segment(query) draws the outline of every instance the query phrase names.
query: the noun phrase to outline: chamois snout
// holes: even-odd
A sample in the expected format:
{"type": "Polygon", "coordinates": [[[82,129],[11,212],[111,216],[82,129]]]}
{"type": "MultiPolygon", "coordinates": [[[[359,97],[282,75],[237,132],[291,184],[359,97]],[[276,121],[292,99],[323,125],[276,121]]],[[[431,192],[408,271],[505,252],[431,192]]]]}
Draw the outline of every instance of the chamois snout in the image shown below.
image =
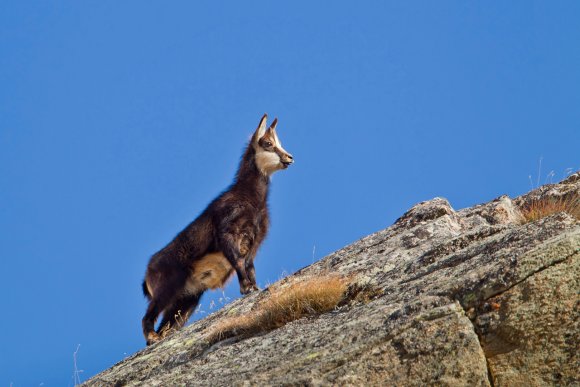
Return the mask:
{"type": "Polygon", "coordinates": [[[292,155],[287,153],[284,153],[280,158],[281,163],[283,164],[284,168],[286,168],[293,163],[294,163],[294,160],[292,155]]]}

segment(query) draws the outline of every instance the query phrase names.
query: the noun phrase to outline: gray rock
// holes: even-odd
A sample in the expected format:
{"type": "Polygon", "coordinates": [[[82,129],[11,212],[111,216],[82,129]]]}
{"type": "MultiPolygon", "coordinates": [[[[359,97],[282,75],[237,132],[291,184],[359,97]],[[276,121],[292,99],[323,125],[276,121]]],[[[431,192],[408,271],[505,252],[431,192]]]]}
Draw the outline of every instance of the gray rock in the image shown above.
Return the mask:
{"type": "Polygon", "coordinates": [[[235,338],[212,344],[207,341],[206,330],[218,321],[247,312],[268,293],[262,292],[237,300],[204,319],[196,322],[170,337],[129,357],[86,382],[86,386],[251,385],[390,385],[396,386],[441,385],[455,386],[578,385],[580,320],[580,221],[565,213],[556,213],[534,222],[525,223],[519,208],[532,200],[580,194],[580,172],[561,183],[542,187],[512,201],[507,196],[456,212],[445,199],[437,198],[414,206],[390,227],[362,239],[332,254],[273,285],[279,287],[330,273],[348,275],[352,280],[350,298],[333,311],[319,316],[302,318],[273,331],[249,338],[235,338]]]}

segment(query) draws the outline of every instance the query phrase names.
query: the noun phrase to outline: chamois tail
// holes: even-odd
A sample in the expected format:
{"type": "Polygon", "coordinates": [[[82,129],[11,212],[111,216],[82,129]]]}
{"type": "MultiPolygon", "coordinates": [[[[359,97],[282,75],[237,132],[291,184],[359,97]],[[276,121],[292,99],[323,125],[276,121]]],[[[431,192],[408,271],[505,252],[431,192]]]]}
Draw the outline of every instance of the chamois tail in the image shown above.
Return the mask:
{"type": "Polygon", "coordinates": [[[149,300],[151,300],[151,295],[148,288],[145,279],[142,283],[142,290],[145,297],[149,300]]]}

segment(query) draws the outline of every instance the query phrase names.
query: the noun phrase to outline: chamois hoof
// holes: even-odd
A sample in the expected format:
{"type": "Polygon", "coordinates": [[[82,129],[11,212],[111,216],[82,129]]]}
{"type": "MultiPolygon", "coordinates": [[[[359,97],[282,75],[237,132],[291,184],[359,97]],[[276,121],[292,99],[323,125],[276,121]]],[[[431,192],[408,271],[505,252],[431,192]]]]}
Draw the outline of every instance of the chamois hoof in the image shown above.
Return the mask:
{"type": "Polygon", "coordinates": [[[257,291],[261,290],[255,285],[251,285],[249,286],[244,288],[240,288],[240,292],[242,295],[246,295],[256,291],[257,291]]]}
{"type": "Polygon", "coordinates": [[[147,339],[146,342],[147,346],[151,345],[158,342],[162,340],[162,339],[156,332],[152,332],[147,335],[147,339]]]}

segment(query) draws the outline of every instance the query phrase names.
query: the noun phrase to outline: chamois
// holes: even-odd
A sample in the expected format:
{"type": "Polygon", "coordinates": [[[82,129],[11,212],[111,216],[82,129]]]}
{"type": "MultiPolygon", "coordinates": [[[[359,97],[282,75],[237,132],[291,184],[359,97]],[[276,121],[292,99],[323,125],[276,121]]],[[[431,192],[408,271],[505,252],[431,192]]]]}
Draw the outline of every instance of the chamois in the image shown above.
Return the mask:
{"type": "Polygon", "coordinates": [[[188,319],[206,290],[222,287],[235,271],[239,281],[241,295],[258,290],[253,262],[259,247],[266,235],[269,224],[267,202],[270,178],[275,171],[287,168],[293,161],[293,157],[283,149],[276,133],[277,118],[267,129],[267,117],[265,113],[243,154],[234,182],[229,188],[210,203],[204,211],[166,246],[152,256],[148,264],[142,287],[149,304],[142,322],[143,332],[148,345],[157,342],[174,330],[180,329],[188,319]],[[154,323],[162,312],[163,318],[157,330],[154,323]]]}

